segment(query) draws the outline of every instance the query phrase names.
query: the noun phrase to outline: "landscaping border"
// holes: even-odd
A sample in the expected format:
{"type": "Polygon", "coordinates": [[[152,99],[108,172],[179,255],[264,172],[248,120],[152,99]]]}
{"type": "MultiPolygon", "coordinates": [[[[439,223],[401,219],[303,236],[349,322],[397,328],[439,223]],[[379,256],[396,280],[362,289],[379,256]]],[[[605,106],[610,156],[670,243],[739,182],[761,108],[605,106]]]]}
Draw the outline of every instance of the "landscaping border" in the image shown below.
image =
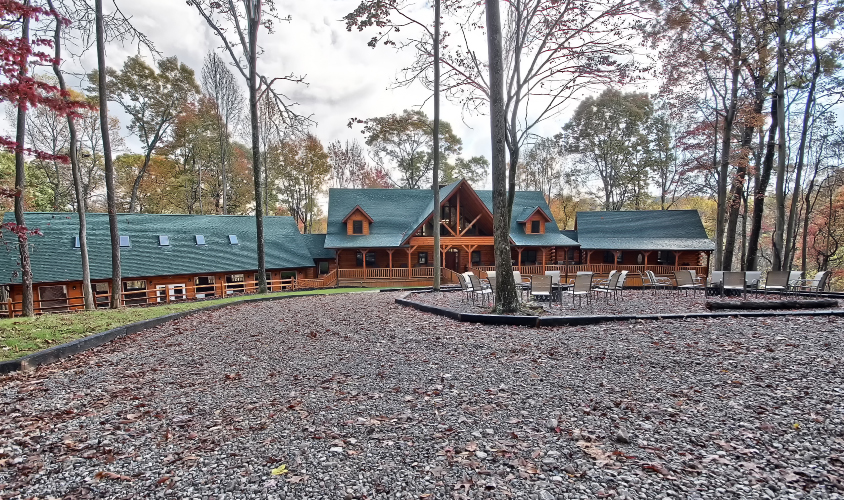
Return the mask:
{"type": "MultiPolygon", "coordinates": [[[[136,333],[149,328],[153,328],[174,320],[180,319],[197,313],[210,311],[243,304],[267,301],[291,299],[301,297],[328,295],[316,292],[304,294],[255,297],[227,303],[210,305],[206,307],[180,312],[132,323],[108,330],[83,337],[18,358],[12,360],[0,361],[0,375],[22,370],[32,369],[42,365],[48,364],[102,345],[118,338],[136,333]]],[[[366,293],[366,288],[360,288],[362,290],[348,293],[366,293]]]]}
{"type": "Polygon", "coordinates": [[[708,313],[683,313],[628,315],[552,316],[497,315],[491,314],[466,313],[453,309],[441,307],[414,301],[406,298],[415,292],[411,291],[394,300],[399,305],[442,316],[458,321],[491,325],[503,325],[533,327],[580,326],[612,322],[641,320],[647,321],[697,319],[704,318],[756,317],[803,316],[844,316],[844,310],[794,311],[768,311],[762,310],[708,313]]]}

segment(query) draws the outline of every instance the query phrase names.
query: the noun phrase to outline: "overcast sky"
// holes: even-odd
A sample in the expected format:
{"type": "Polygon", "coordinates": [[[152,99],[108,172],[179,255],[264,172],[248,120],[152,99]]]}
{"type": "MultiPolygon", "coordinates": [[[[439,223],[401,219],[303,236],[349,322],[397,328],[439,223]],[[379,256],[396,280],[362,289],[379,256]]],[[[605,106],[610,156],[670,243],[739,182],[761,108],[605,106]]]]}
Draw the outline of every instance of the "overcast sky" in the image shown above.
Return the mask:
{"type": "MultiPolygon", "coordinates": [[[[259,70],[269,77],[293,74],[306,76],[307,85],[289,84],[278,88],[299,104],[299,112],[312,116],[317,123],[313,131],[325,144],[332,141],[357,138],[362,142],[361,128],[349,129],[347,123],[351,117],[366,118],[386,115],[422,105],[430,93],[419,84],[407,88],[393,89],[391,84],[404,66],[410,62],[413,54],[382,46],[372,50],[366,43],[372,32],[347,32],[342,17],[358,6],[359,0],[277,0],[279,15],[293,17],[290,23],[276,23],[276,32],[271,35],[262,30],[259,41],[265,51],[259,62],[259,70]]],[[[203,60],[209,51],[219,50],[219,42],[193,7],[184,1],[166,0],[116,0],[126,15],[131,15],[133,24],[150,38],[163,56],[176,56],[195,70],[198,79],[203,60]]],[[[464,156],[490,156],[488,116],[464,116],[459,107],[442,100],[442,119],[450,122],[464,142],[464,156]]],[[[126,57],[137,53],[136,46],[109,45],[107,52],[108,65],[119,69],[126,57]]],[[[66,61],[66,69],[90,71],[96,67],[95,53],[91,50],[82,61],[66,61]]],[[[563,119],[558,118],[544,124],[539,131],[550,135],[558,131],[563,119]]],[[[109,109],[125,124],[129,121],[112,102],[109,109]]],[[[140,143],[127,136],[127,146],[140,153],[140,143]]],[[[432,117],[432,104],[430,100],[422,109],[432,117]]],[[[140,52],[152,62],[150,54],[140,52]]]]}

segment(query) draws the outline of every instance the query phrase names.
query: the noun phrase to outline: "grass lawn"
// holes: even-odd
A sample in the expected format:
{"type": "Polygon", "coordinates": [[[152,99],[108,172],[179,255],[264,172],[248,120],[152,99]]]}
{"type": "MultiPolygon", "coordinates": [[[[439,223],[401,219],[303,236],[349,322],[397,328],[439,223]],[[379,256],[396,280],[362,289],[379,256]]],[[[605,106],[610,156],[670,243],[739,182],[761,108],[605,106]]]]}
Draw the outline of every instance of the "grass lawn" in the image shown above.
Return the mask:
{"type": "MultiPolygon", "coordinates": [[[[123,325],[179,312],[192,310],[218,304],[237,302],[257,297],[255,294],[220,299],[188,302],[157,306],[124,308],[116,310],[81,311],[63,314],[49,314],[28,318],[12,318],[0,319],[0,361],[18,358],[40,350],[123,325]]],[[[336,288],[321,290],[271,293],[270,296],[292,296],[308,294],[331,294],[365,291],[360,288],[336,288]]],[[[377,287],[366,291],[377,291],[377,287]]]]}

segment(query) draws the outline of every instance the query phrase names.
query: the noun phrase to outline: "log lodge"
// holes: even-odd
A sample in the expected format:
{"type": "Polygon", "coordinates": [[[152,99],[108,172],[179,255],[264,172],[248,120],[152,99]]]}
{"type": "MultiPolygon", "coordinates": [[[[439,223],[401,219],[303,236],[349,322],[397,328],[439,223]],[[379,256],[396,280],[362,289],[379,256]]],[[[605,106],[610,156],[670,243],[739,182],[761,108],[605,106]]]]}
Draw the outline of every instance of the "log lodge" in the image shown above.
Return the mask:
{"type": "MultiPolygon", "coordinates": [[[[392,286],[429,286],[433,279],[433,198],[430,190],[370,189],[329,189],[327,234],[302,234],[293,218],[270,216],[264,218],[267,278],[270,291],[347,286],[377,287],[392,286]]],[[[696,210],[601,212],[578,212],[574,230],[560,230],[542,193],[535,191],[516,191],[510,230],[511,260],[521,274],[539,274],[556,269],[566,276],[586,269],[603,275],[613,269],[631,271],[635,287],[637,274],[649,269],[662,276],[678,269],[692,269],[706,277],[714,244],[708,237],[696,210]]],[[[142,305],[218,297],[257,291],[256,234],[253,216],[118,214],[124,305],[142,305]]],[[[494,269],[492,191],[475,190],[463,179],[441,188],[440,227],[443,283],[457,283],[456,273],[472,270],[481,276],[494,269]]],[[[57,312],[82,308],[82,277],[76,213],[27,213],[27,227],[38,228],[43,235],[30,237],[36,312],[57,312]]],[[[98,307],[108,307],[110,291],[111,253],[107,214],[88,214],[88,249],[93,289],[98,307]]],[[[6,287],[7,298],[0,306],[4,315],[19,313],[22,295],[16,238],[6,232],[6,251],[0,259],[0,283],[6,287]]],[[[12,214],[4,214],[4,221],[15,220],[12,214]]]]}

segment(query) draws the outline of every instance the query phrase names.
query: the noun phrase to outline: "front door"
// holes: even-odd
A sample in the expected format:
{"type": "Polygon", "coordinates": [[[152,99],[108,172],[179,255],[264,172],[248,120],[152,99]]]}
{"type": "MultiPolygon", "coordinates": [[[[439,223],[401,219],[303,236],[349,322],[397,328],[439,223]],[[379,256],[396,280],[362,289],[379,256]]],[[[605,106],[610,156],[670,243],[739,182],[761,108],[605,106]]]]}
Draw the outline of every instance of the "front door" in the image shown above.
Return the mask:
{"type": "Polygon", "coordinates": [[[459,253],[455,249],[451,249],[445,253],[445,258],[444,267],[451,270],[456,272],[458,269],[458,257],[459,253]]]}

